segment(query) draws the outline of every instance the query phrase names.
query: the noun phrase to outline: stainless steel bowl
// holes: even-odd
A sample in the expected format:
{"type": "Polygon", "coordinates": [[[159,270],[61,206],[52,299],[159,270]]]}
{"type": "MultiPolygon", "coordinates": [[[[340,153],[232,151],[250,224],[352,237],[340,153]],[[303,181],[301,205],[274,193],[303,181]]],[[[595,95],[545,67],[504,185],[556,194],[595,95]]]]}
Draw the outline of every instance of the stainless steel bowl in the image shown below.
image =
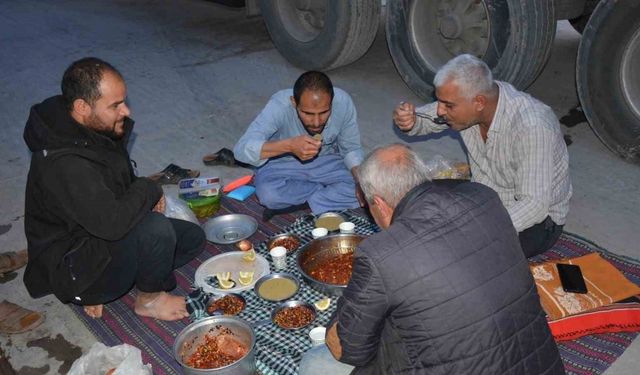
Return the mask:
{"type": "Polygon", "coordinates": [[[337,255],[351,253],[365,237],[355,234],[336,234],[315,239],[308,243],[298,252],[297,263],[298,269],[307,283],[315,289],[325,294],[336,296],[340,296],[346,285],[329,284],[315,279],[311,276],[311,271],[322,262],[337,255]]]}
{"type": "Polygon", "coordinates": [[[206,235],[207,240],[214,243],[223,244],[228,244],[236,242],[249,237],[257,230],[258,225],[255,219],[250,216],[242,214],[229,214],[215,217],[203,224],[203,229],[206,235]]]}
{"type": "Polygon", "coordinates": [[[290,298],[294,296],[299,290],[300,284],[297,278],[293,275],[289,273],[273,273],[264,276],[259,279],[256,283],[254,287],[254,291],[256,295],[268,301],[279,302],[290,298]],[[289,296],[285,298],[279,299],[268,299],[263,296],[259,293],[260,286],[265,282],[272,279],[276,279],[278,278],[283,278],[291,280],[295,283],[296,289],[294,293],[289,296]]]}
{"type": "Polygon", "coordinates": [[[317,312],[314,306],[307,302],[300,300],[293,300],[284,302],[275,307],[271,315],[271,321],[277,326],[283,329],[287,330],[291,330],[300,329],[305,327],[311,324],[315,319],[317,315],[317,312]],[[298,307],[299,306],[303,306],[307,308],[311,311],[313,315],[313,319],[306,324],[302,326],[293,328],[288,328],[278,325],[275,321],[276,314],[280,311],[286,308],[298,307]]]}
{"type": "MultiPolygon", "coordinates": [[[[247,303],[245,298],[241,295],[236,293],[220,293],[211,297],[208,301],[205,308],[205,312],[209,315],[211,316],[226,315],[221,312],[222,311],[217,310],[210,314],[208,310],[210,305],[211,305],[216,301],[226,296],[232,296],[237,298],[242,301],[244,305],[238,314],[241,312],[247,307],[247,303]]],[[[237,315],[237,314],[233,314],[233,315],[237,315]]],[[[225,316],[229,316],[231,315],[227,315],[225,316]]]]}
{"type": "Polygon", "coordinates": [[[267,245],[267,247],[269,250],[275,247],[276,242],[282,239],[286,239],[288,238],[296,240],[298,242],[298,246],[295,248],[291,250],[287,250],[287,254],[290,254],[298,250],[302,242],[301,241],[299,237],[294,234],[284,233],[285,234],[280,234],[275,236],[271,238],[267,245]]]}
{"type": "Polygon", "coordinates": [[[176,360],[182,367],[184,374],[193,375],[211,374],[222,375],[254,375],[256,370],[255,357],[255,333],[249,324],[243,320],[236,317],[224,316],[212,316],[193,323],[184,328],[178,335],[175,340],[173,348],[174,356],[176,360]],[[233,333],[234,337],[247,346],[248,350],[246,355],[230,365],[214,369],[197,369],[186,365],[184,361],[195,351],[198,346],[204,342],[207,334],[217,335],[222,328],[227,328],[233,333]]]}

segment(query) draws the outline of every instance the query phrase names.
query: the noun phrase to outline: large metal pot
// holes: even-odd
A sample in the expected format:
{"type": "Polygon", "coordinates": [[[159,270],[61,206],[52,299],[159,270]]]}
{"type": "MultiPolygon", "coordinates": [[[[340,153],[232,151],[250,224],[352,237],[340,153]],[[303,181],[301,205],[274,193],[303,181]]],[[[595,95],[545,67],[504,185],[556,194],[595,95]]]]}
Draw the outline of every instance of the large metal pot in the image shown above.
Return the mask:
{"type": "Polygon", "coordinates": [[[240,318],[229,316],[213,316],[193,323],[184,328],[175,339],[173,350],[175,359],[182,366],[184,374],[191,375],[213,374],[218,375],[254,375],[256,370],[255,359],[255,333],[249,324],[240,318]],[[237,361],[227,366],[214,369],[197,369],[186,365],[183,358],[188,358],[203,341],[207,334],[217,334],[221,328],[226,328],[232,331],[235,337],[249,348],[247,354],[237,361]]]}
{"type": "Polygon", "coordinates": [[[322,293],[335,296],[340,296],[347,285],[330,284],[314,279],[309,273],[322,262],[337,255],[351,253],[364,238],[363,236],[352,234],[336,234],[315,239],[308,243],[299,251],[297,259],[297,265],[300,272],[307,283],[312,287],[322,293]]]}

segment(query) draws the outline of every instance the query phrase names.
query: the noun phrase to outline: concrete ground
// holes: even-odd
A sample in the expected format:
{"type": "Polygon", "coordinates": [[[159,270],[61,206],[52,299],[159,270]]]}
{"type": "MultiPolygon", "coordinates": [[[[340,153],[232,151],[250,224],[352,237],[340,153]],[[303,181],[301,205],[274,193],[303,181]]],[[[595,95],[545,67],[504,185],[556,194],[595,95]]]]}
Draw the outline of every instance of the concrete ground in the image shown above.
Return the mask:
{"type": "MultiPolygon", "coordinates": [[[[260,18],[246,19],[242,10],[231,9],[201,0],[151,1],[50,1],[25,0],[17,2],[3,1],[0,10],[0,207],[0,252],[23,249],[26,245],[23,229],[24,190],[30,155],[22,140],[23,127],[31,105],[58,93],[62,71],[75,59],[91,55],[106,59],[120,69],[128,83],[130,107],[137,122],[135,138],[130,148],[141,176],[163,169],[169,163],[201,170],[203,176],[218,175],[228,181],[247,172],[240,169],[203,166],[200,160],[204,154],[232,145],[276,90],[289,87],[302,71],[288,64],[274,48],[260,18]]],[[[611,251],[639,259],[640,196],[635,188],[640,184],[639,168],[618,159],[601,144],[585,122],[562,130],[574,141],[569,147],[574,194],[566,229],[590,239],[611,251]]],[[[19,374],[64,373],[81,351],[86,352],[95,339],[66,307],[50,296],[35,300],[30,298],[22,282],[22,271],[0,280],[1,297],[46,314],[46,322],[36,330],[24,334],[0,337],[0,345],[19,374]]],[[[381,30],[371,50],[358,62],[330,73],[335,84],[351,93],[358,109],[363,145],[367,151],[379,144],[402,140],[392,126],[390,117],[393,106],[402,100],[421,103],[404,84],[393,67],[381,30]]],[[[542,75],[528,91],[551,106],[560,118],[578,104],[574,78],[574,61],[580,37],[566,22],[561,22],[550,61],[542,75]]],[[[439,155],[465,160],[458,139],[448,134],[426,140],[412,141],[412,146],[427,158],[439,155]]],[[[640,339],[636,341],[606,374],[636,374],[640,364],[640,339]]]]}

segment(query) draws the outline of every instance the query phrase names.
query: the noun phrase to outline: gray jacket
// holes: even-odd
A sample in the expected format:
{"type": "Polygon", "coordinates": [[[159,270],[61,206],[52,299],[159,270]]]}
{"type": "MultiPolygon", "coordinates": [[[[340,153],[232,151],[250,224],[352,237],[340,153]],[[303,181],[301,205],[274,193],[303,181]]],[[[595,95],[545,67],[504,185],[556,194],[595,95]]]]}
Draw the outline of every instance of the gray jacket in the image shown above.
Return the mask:
{"type": "Polygon", "coordinates": [[[518,375],[541,374],[564,374],[564,368],[555,343],[550,333],[528,265],[520,247],[517,235],[506,210],[493,190],[478,183],[438,184],[427,182],[409,192],[396,208],[391,227],[364,240],[356,250],[352,279],[339,301],[335,318],[338,322],[338,334],[343,349],[341,361],[356,366],[353,374],[508,374],[518,375]]]}

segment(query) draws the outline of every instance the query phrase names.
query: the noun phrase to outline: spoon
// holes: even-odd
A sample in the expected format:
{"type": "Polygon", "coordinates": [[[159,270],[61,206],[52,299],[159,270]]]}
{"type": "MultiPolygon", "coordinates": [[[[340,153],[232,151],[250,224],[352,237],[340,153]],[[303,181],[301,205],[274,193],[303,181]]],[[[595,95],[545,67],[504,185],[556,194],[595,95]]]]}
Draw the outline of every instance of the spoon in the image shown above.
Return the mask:
{"type": "Polygon", "coordinates": [[[440,116],[434,117],[423,113],[417,112],[415,112],[415,115],[418,117],[424,118],[429,120],[439,125],[447,124],[447,120],[444,117],[440,116]]]}

